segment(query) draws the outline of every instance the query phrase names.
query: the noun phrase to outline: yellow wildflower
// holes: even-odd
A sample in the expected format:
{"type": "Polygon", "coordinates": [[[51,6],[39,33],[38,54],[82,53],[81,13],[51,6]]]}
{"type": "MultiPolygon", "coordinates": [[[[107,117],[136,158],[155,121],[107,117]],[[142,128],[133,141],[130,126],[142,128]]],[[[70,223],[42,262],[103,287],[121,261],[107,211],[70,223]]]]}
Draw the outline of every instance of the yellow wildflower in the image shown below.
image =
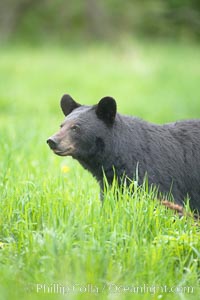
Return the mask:
{"type": "Polygon", "coordinates": [[[61,169],[62,173],[67,173],[71,170],[70,169],[68,166],[64,165],[63,165],[61,169]]]}

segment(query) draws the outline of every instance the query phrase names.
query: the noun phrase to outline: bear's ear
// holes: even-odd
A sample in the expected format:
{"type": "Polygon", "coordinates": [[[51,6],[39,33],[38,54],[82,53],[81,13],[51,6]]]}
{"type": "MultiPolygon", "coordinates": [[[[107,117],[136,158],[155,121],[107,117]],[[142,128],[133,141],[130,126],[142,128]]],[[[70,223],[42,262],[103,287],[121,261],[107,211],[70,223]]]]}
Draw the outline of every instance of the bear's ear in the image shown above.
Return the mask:
{"type": "Polygon", "coordinates": [[[96,107],[96,113],[99,118],[103,120],[108,124],[113,124],[113,122],[114,122],[117,110],[117,108],[116,101],[111,97],[107,96],[103,98],[99,101],[99,102],[96,107]]]}
{"type": "Polygon", "coordinates": [[[60,104],[62,110],[65,116],[69,115],[74,109],[79,107],[82,105],[78,104],[75,100],[74,101],[70,95],[65,94],[61,99],[60,104]]]}

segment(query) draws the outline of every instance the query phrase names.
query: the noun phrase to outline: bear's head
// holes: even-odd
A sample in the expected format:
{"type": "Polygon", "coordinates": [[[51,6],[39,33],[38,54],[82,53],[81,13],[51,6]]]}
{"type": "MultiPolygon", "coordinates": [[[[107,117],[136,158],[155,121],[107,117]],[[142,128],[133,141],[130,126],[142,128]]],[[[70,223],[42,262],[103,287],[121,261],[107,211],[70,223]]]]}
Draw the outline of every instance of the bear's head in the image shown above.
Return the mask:
{"type": "Polygon", "coordinates": [[[92,159],[98,161],[105,151],[106,146],[112,139],[117,109],[116,101],[111,97],[105,97],[101,99],[97,105],[91,106],[87,106],[81,105],[74,100],[68,95],[64,95],[61,100],[60,104],[65,117],[65,119],[61,125],[59,131],[47,140],[49,147],[53,150],[55,154],[62,156],[71,156],[81,162],[88,162],[92,159]]]}

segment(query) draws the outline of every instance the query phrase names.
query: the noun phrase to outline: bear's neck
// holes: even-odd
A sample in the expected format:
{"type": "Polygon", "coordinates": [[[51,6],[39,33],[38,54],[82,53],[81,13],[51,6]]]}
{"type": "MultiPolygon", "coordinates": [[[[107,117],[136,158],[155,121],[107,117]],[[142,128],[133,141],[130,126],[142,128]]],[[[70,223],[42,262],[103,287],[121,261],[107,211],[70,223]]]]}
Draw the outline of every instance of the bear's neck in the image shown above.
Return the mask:
{"type": "MultiPolygon", "coordinates": [[[[98,162],[95,158],[86,159],[86,160],[82,158],[77,158],[78,162],[82,165],[84,169],[88,170],[96,179],[99,182],[103,180],[103,168],[104,170],[102,163],[98,162]]],[[[108,175],[106,174],[105,174],[106,176],[108,175]]]]}
{"type": "Polygon", "coordinates": [[[127,174],[127,167],[120,156],[114,156],[113,158],[113,152],[110,158],[108,155],[104,160],[103,162],[98,161],[94,158],[91,157],[90,160],[78,159],[77,159],[81,165],[91,173],[96,179],[100,185],[101,190],[102,189],[104,185],[104,177],[106,177],[106,179],[109,185],[111,185],[115,176],[118,180],[123,178],[125,174],[125,171],[127,174]]]}

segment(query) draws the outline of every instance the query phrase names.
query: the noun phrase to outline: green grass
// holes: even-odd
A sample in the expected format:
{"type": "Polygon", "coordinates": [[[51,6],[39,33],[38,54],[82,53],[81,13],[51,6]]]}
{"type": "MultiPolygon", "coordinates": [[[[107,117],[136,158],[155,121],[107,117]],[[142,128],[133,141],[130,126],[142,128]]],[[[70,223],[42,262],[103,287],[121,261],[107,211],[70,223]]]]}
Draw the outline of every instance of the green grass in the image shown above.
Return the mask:
{"type": "Polygon", "coordinates": [[[200,295],[199,283],[200,249],[199,227],[194,225],[194,221],[185,217],[181,219],[160,205],[151,191],[147,192],[144,187],[138,188],[131,197],[128,190],[121,194],[119,201],[115,201],[115,192],[108,192],[103,208],[99,200],[99,187],[90,174],[70,158],[61,158],[52,154],[45,143],[48,136],[57,131],[63,118],[59,106],[60,97],[65,93],[69,93],[80,102],[86,104],[94,104],[103,96],[110,95],[116,98],[120,112],[139,116],[153,122],[163,123],[186,118],[198,118],[200,114],[200,67],[200,47],[196,45],[188,45],[136,43],[121,47],[92,46],[76,48],[47,47],[34,49],[17,46],[0,48],[0,241],[0,299],[121,299],[198,299],[200,295]],[[56,293],[57,289],[62,292],[64,286],[66,294],[56,293]]]}

